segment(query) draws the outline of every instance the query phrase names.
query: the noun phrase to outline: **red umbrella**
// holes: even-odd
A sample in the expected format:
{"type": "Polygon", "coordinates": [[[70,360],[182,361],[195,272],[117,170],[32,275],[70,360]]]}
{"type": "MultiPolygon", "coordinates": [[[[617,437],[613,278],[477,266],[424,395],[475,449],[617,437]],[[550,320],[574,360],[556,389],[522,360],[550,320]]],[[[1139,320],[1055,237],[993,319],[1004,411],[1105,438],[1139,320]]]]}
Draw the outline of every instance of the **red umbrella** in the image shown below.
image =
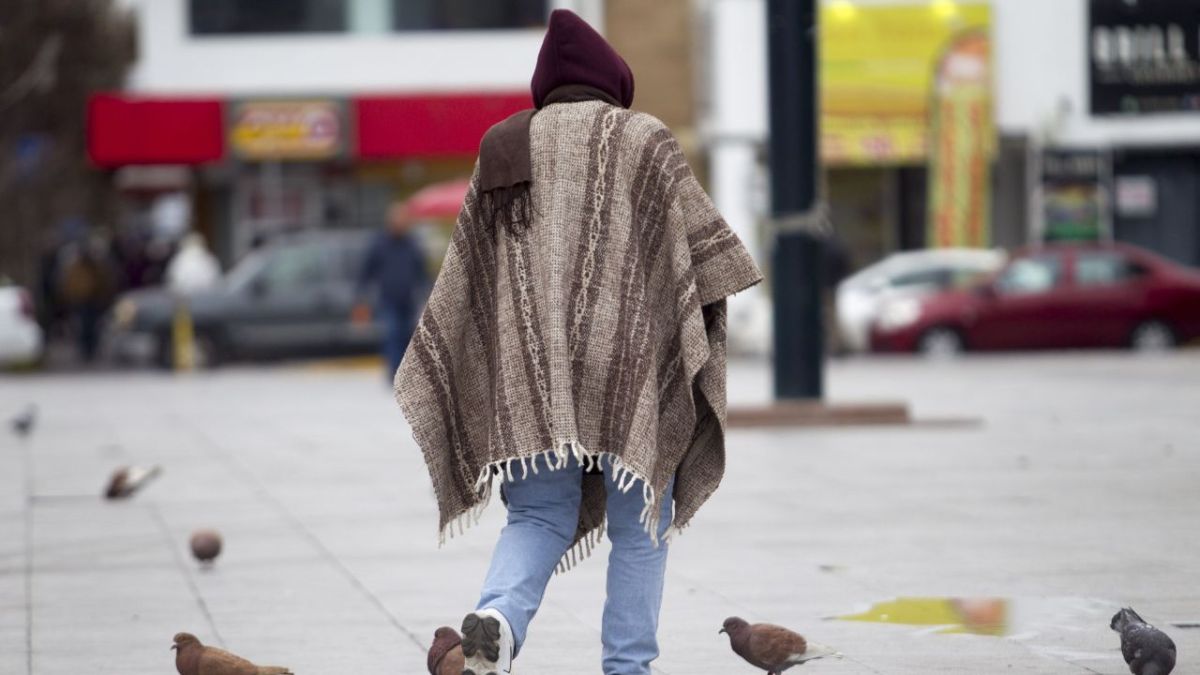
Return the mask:
{"type": "Polygon", "coordinates": [[[417,192],[405,203],[406,209],[410,215],[416,218],[455,218],[459,213],[469,188],[470,178],[461,178],[432,184],[423,188],[417,192]]]}

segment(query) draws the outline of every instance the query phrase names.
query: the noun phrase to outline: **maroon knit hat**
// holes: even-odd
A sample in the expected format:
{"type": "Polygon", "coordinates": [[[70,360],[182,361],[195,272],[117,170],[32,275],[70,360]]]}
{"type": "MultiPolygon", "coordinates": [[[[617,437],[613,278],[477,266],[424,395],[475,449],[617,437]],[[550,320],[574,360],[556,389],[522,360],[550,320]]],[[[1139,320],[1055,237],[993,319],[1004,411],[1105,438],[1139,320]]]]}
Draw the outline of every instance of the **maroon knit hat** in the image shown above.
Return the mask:
{"type": "Polygon", "coordinates": [[[634,76],[629,66],[604,38],[575,13],[559,8],[551,13],[547,32],[540,50],[531,84],[533,100],[537,108],[541,108],[545,98],[552,90],[564,85],[587,85],[607,93],[627,108],[632,104],[634,92],[634,76]]]}

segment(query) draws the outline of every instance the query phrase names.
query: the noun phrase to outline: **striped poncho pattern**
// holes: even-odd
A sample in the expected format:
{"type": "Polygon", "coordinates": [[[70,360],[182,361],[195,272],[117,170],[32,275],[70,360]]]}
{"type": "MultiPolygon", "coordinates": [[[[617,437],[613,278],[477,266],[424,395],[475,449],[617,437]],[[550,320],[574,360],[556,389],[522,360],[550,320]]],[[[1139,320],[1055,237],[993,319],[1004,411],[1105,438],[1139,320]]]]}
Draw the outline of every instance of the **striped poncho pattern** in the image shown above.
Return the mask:
{"type": "MultiPolygon", "coordinates": [[[[682,529],[718,486],[725,468],[726,297],[762,280],[759,270],[693,175],[670,131],[654,117],[596,101],[548,105],[534,116],[530,127],[532,224],[518,233],[484,225],[477,172],[456,224],[444,264],[394,382],[397,399],[424,454],[439,505],[441,538],[472,523],[489,501],[495,480],[513,480],[531,472],[561,469],[573,456],[588,469],[610,465],[622,490],[640,489],[645,500],[642,523],[653,538],[659,531],[659,503],[674,476],[672,530],[682,529]]],[[[589,553],[604,528],[605,488],[602,474],[584,471],[579,526],[563,568],[589,553]]]]}

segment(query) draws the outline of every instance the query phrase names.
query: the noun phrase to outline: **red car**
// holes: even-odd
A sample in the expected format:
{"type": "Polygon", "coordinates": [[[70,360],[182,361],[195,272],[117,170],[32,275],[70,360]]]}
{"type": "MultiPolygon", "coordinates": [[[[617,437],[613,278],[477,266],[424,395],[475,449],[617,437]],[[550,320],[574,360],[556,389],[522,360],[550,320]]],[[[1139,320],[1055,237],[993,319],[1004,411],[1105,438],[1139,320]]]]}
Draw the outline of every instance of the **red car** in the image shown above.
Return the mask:
{"type": "Polygon", "coordinates": [[[1052,245],[1019,253],[990,280],[966,290],[945,293],[921,299],[901,299],[885,307],[871,331],[872,348],[878,352],[915,351],[937,354],[954,353],[965,350],[1003,350],[1131,347],[1144,350],[1165,349],[1200,337],[1200,273],[1142,249],[1122,244],[1052,245]]]}

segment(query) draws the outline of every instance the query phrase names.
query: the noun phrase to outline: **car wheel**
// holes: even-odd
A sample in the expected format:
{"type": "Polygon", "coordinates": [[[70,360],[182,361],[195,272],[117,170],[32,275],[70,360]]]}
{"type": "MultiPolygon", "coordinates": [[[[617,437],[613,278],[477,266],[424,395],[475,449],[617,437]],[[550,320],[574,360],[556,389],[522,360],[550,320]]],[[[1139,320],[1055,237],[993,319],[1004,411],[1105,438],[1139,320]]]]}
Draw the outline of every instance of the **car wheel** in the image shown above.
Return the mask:
{"type": "Polygon", "coordinates": [[[918,347],[920,352],[927,356],[935,358],[951,358],[959,355],[965,351],[965,343],[960,333],[952,328],[940,327],[928,330],[920,339],[918,347]]]}
{"type": "Polygon", "coordinates": [[[1141,323],[1134,329],[1131,339],[1131,346],[1135,351],[1144,352],[1159,352],[1169,350],[1175,346],[1176,340],[1174,333],[1168,325],[1160,321],[1150,320],[1141,323]]]}

